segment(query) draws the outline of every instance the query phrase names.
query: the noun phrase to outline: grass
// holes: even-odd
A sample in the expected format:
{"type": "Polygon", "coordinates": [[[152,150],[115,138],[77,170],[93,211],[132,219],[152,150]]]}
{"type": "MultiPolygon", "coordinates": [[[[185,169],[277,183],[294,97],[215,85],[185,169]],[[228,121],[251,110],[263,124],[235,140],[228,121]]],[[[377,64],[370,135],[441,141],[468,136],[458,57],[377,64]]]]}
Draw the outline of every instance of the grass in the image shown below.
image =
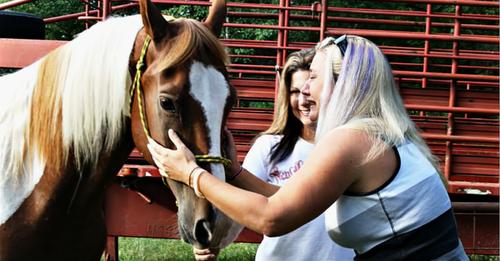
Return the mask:
{"type": "MultiPolygon", "coordinates": [[[[180,240],[166,239],[133,238],[124,237],[119,237],[119,257],[121,261],[137,261],[141,260],[146,261],[190,261],[194,260],[194,256],[192,252],[192,247],[180,240]]],[[[239,261],[249,261],[254,260],[258,244],[240,243],[234,243],[220,252],[217,260],[222,261],[238,260],[239,261]]]]}
{"type": "Polygon", "coordinates": [[[499,261],[500,259],[500,257],[491,255],[471,255],[469,257],[471,261],[499,261]]]}
{"type": "MultiPolygon", "coordinates": [[[[179,240],[169,239],[129,238],[131,237],[119,237],[119,257],[121,261],[193,261],[194,259],[191,246],[179,240]]],[[[242,243],[234,243],[221,251],[218,257],[217,261],[231,261],[235,260],[242,261],[254,261],[258,244],[242,243]]],[[[499,256],[475,255],[470,255],[470,261],[500,261],[499,256]]]]}

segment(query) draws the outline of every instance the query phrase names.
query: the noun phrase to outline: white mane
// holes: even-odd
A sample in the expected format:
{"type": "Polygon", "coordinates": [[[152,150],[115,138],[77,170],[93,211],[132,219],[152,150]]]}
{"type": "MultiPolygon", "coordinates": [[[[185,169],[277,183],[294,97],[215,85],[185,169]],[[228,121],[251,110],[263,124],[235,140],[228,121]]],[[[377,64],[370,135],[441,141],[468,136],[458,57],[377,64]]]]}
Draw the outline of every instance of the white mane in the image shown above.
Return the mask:
{"type": "MultiPolygon", "coordinates": [[[[61,47],[56,54],[58,78],[54,87],[46,86],[46,88],[57,88],[58,99],[63,103],[53,105],[62,113],[62,150],[64,155],[74,155],[77,167],[89,162],[95,162],[100,152],[111,149],[122,134],[125,116],[129,116],[129,88],[131,83],[128,67],[130,55],[137,32],[142,28],[141,17],[137,16],[109,19],[80,34],[76,39],[61,47]]],[[[8,219],[31,192],[43,174],[47,159],[37,153],[40,145],[29,141],[29,133],[31,113],[33,94],[37,86],[37,77],[45,58],[15,73],[0,77],[0,86],[2,93],[0,97],[0,175],[0,225],[8,219]]],[[[57,112],[49,117],[58,118],[57,112]]]]}
{"type": "Polygon", "coordinates": [[[71,55],[68,59],[68,69],[65,73],[66,77],[62,94],[63,106],[62,114],[63,122],[63,143],[65,147],[74,146],[76,159],[95,161],[101,149],[111,149],[115,144],[117,138],[122,134],[123,116],[129,114],[129,89],[131,82],[128,65],[131,52],[136,35],[142,26],[140,15],[131,17],[109,19],[105,22],[96,25],[90,30],[85,31],[67,46],[71,55]],[[102,140],[102,132],[106,132],[106,140],[102,140]]]}

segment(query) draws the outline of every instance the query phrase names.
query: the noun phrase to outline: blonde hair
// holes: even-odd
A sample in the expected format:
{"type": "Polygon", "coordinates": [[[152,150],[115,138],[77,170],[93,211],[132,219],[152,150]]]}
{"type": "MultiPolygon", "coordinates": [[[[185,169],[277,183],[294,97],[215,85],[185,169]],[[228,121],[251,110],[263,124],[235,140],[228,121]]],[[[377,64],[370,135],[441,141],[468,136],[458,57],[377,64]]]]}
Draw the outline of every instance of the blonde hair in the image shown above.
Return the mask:
{"type": "Polygon", "coordinates": [[[316,46],[316,52],[326,52],[325,78],[320,100],[320,112],[316,134],[316,141],[322,138],[328,131],[339,128],[355,129],[364,131],[369,135],[373,142],[367,156],[366,161],[376,158],[389,148],[403,144],[407,141],[414,143],[419,149],[439,171],[437,160],[431,153],[429,149],[419,134],[415,125],[408,115],[394,81],[390,65],[380,49],[373,42],[358,36],[347,36],[348,44],[343,58],[338,46],[332,43],[334,39],[329,37],[316,46]]]}

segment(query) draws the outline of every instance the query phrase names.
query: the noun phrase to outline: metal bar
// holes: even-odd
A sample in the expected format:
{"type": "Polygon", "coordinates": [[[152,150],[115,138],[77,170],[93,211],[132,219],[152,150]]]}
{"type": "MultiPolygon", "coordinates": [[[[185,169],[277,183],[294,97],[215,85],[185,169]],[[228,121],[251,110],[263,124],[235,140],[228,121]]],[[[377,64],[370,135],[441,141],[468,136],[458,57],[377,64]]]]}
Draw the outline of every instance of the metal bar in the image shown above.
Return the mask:
{"type": "MultiPolygon", "coordinates": [[[[431,19],[428,15],[426,18],[425,25],[425,35],[430,35],[431,31],[431,19]]],[[[428,68],[429,58],[424,56],[422,69],[424,73],[428,72],[428,68]]],[[[424,55],[428,55],[430,51],[430,45],[429,40],[425,40],[424,47],[424,55]]],[[[426,88],[427,86],[427,78],[423,76],[422,81],[422,88],[426,88]]],[[[432,6],[431,4],[427,4],[427,14],[430,15],[432,11],[432,6]]]]}
{"type": "MultiPolygon", "coordinates": [[[[310,7],[301,6],[291,7],[287,7],[279,5],[273,4],[251,3],[232,2],[228,2],[225,6],[232,8],[240,8],[259,9],[282,10],[297,10],[308,11],[310,7]]],[[[209,6],[212,4],[207,1],[190,1],[168,0],[152,0],[153,3],[159,3],[177,5],[183,5],[204,6],[209,6]]],[[[138,0],[129,0],[132,2],[138,2],[138,0]]]]}
{"type": "MultiPolygon", "coordinates": [[[[385,55],[403,56],[418,57],[441,58],[449,59],[468,60],[479,60],[498,61],[498,54],[467,54],[462,53],[458,56],[451,53],[447,54],[448,53],[436,53],[436,50],[429,54],[425,54],[419,51],[417,52],[404,52],[400,50],[388,50],[383,47],[381,48],[385,55]]],[[[405,47],[400,47],[403,48],[405,47]]]]}
{"type": "MultiPolygon", "coordinates": [[[[448,181],[451,174],[451,170],[453,158],[452,157],[452,148],[453,144],[448,140],[446,143],[446,149],[444,169],[444,176],[448,181]]],[[[449,94],[449,98],[448,107],[455,107],[456,88],[455,90],[456,80],[451,79],[450,84],[449,94]]],[[[452,136],[454,127],[454,116],[452,112],[449,112],[447,116],[448,125],[447,128],[447,135],[452,136]]],[[[453,35],[456,36],[460,35],[460,21],[457,19],[455,19],[454,24],[455,24],[453,32],[453,35]]],[[[458,63],[456,59],[451,59],[451,73],[453,74],[457,72],[458,63]]],[[[458,55],[459,51],[458,48],[458,44],[455,40],[452,45],[453,45],[452,49],[454,55],[458,55]]],[[[460,16],[460,6],[456,4],[455,9],[455,14],[460,16]]]]}
{"type": "Polygon", "coordinates": [[[0,10],[2,10],[17,6],[27,3],[29,3],[33,1],[34,0],[13,0],[4,3],[0,3],[0,10]]]}
{"type": "MultiPolygon", "coordinates": [[[[282,24],[285,28],[289,27],[290,14],[290,10],[284,10],[284,15],[283,19],[284,19],[282,24]]],[[[279,64],[276,64],[277,67],[281,67],[286,63],[286,59],[288,55],[286,48],[284,51],[283,49],[281,60],[279,64]]],[[[283,32],[283,45],[281,46],[288,46],[289,29],[284,29],[283,32]]],[[[289,1],[284,1],[284,3],[285,7],[289,7],[289,1]]],[[[278,89],[279,84],[277,81],[276,89],[277,87],[278,89]]],[[[277,76],[279,75],[278,73],[277,76]]]]}
{"type": "Polygon", "coordinates": [[[449,135],[441,134],[425,133],[421,133],[422,137],[426,139],[433,140],[441,140],[455,142],[474,142],[495,143],[499,143],[499,138],[497,137],[472,136],[467,136],[449,135]]]}
{"type": "MultiPolygon", "coordinates": [[[[99,14],[97,10],[90,10],[88,13],[84,12],[76,13],[65,15],[54,17],[49,18],[45,18],[44,21],[46,24],[64,21],[73,19],[77,19],[78,17],[85,16],[94,16],[99,14]]],[[[134,3],[128,3],[130,4],[126,4],[114,6],[111,7],[112,12],[115,11],[129,8],[138,6],[138,4],[134,3]]]]}
{"type": "MultiPolygon", "coordinates": [[[[371,18],[355,17],[334,17],[328,16],[326,21],[330,22],[334,21],[335,22],[355,23],[374,24],[395,25],[412,26],[425,26],[425,22],[413,21],[400,20],[380,19],[371,18]]],[[[233,12],[228,12],[228,17],[254,18],[273,19],[277,19],[278,14],[270,13],[241,12],[231,11],[233,12]]],[[[462,28],[467,29],[476,29],[498,31],[500,27],[497,25],[473,24],[462,24],[462,28]]],[[[295,20],[314,20],[314,18],[309,15],[304,15],[294,14],[290,15],[290,19],[295,20]]],[[[453,23],[437,22],[433,22],[431,26],[438,27],[448,27],[453,28],[453,23]]]]}
{"type": "Polygon", "coordinates": [[[322,0],[321,3],[321,8],[320,27],[320,39],[318,40],[322,41],[325,37],[326,30],[326,26],[328,10],[328,1],[326,0],[322,0]]]}
{"type": "Polygon", "coordinates": [[[224,25],[225,27],[238,28],[266,29],[281,30],[285,30],[306,31],[319,31],[322,29],[315,27],[304,27],[294,26],[274,25],[253,24],[245,24],[229,23],[225,23],[224,25]]]}
{"type": "MultiPolygon", "coordinates": [[[[283,60],[285,59],[284,54],[285,49],[280,48],[287,45],[284,45],[285,39],[285,33],[286,31],[281,28],[278,31],[278,35],[277,44],[275,65],[281,67],[283,64],[283,60]]],[[[280,9],[279,8],[278,15],[279,13],[278,20],[278,24],[280,27],[284,27],[285,23],[287,23],[286,18],[286,11],[288,10],[280,9]]],[[[275,76],[274,92],[274,96],[275,100],[278,96],[279,88],[279,73],[280,72],[276,71],[274,73],[276,77],[275,76]]],[[[287,4],[285,0],[280,0],[279,3],[279,7],[283,7],[287,4]]],[[[277,111],[277,107],[274,108],[274,113],[278,112],[277,111]]]]}
{"type": "Polygon", "coordinates": [[[481,6],[498,7],[500,2],[496,1],[487,1],[465,0],[384,0],[382,1],[389,2],[410,3],[423,3],[441,4],[460,5],[464,5],[481,6]]]}
{"type": "Polygon", "coordinates": [[[44,56],[50,51],[63,44],[67,41],[56,41],[38,40],[16,39],[12,39],[0,38],[0,67],[21,68],[26,66],[32,63],[36,60],[44,56]],[[19,50],[31,50],[28,52],[19,50]]]}
{"type": "Polygon", "coordinates": [[[498,214],[499,210],[499,203],[497,202],[452,202],[452,206],[453,206],[455,212],[472,212],[491,213],[498,214]]]}
{"type": "MultiPolygon", "coordinates": [[[[402,10],[380,9],[358,8],[332,7],[327,11],[335,13],[343,13],[366,14],[374,15],[395,16],[400,16],[415,17],[419,18],[427,16],[426,12],[422,11],[408,11],[402,10]]],[[[434,13],[428,16],[435,18],[460,19],[462,20],[493,21],[495,22],[500,20],[498,16],[493,15],[475,14],[465,14],[458,17],[454,14],[442,13],[434,13]]]]}
{"type": "Polygon", "coordinates": [[[111,8],[111,4],[109,0],[102,0],[102,20],[105,20],[110,14],[111,8]]]}
{"type": "MultiPolygon", "coordinates": [[[[88,1],[83,1],[84,3],[84,8],[85,16],[90,16],[90,5],[88,1]]],[[[85,19],[84,24],[86,29],[89,29],[91,25],[90,26],[90,21],[86,20],[85,19]]]]}
{"type": "Polygon", "coordinates": [[[438,78],[443,79],[443,78],[447,79],[451,79],[474,80],[497,82],[500,80],[499,76],[482,75],[472,74],[447,73],[431,72],[426,73],[424,72],[410,71],[394,70],[393,73],[396,76],[406,76],[423,77],[438,78]]]}
{"type": "Polygon", "coordinates": [[[105,261],[117,261],[119,260],[118,241],[118,237],[116,236],[107,236],[106,240],[105,257],[105,261]]]}
{"type": "Polygon", "coordinates": [[[406,104],[405,105],[406,109],[409,110],[417,110],[431,111],[444,112],[465,113],[470,113],[485,114],[496,115],[500,113],[499,109],[474,108],[466,107],[438,106],[428,105],[406,104]]]}
{"type": "Polygon", "coordinates": [[[497,36],[473,35],[469,35],[451,36],[447,34],[438,34],[426,35],[420,32],[404,31],[393,31],[379,30],[363,29],[341,28],[337,28],[328,30],[328,34],[334,34],[338,35],[347,34],[352,34],[367,37],[381,37],[386,39],[389,38],[420,40],[455,41],[474,42],[498,44],[500,38],[497,36]]]}
{"type": "MultiPolygon", "coordinates": [[[[460,68],[462,69],[466,69],[475,70],[477,69],[495,71],[499,71],[500,68],[492,66],[475,66],[461,65],[460,68]]],[[[423,63],[418,63],[400,62],[390,62],[391,65],[396,66],[403,66],[407,68],[409,67],[420,68],[423,66],[423,63]]],[[[436,63],[432,64],[433,67],[446,68],[450,68],[451,66],[452,65],[444,64],[434,64],[436,63]]]]}

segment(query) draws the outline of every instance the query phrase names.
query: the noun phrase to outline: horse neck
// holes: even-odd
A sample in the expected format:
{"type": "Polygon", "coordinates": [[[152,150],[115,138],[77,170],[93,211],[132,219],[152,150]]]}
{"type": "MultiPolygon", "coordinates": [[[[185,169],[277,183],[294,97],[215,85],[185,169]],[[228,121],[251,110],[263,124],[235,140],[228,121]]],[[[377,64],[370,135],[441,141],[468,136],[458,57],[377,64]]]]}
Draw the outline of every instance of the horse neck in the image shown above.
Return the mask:
{"type": "MultiPolygon", "coordinates": [[[[75,201],[71,203],[77,213],[80,206],[87,206],[91,202],[100,202],[104,194],[104,189],[113,179],[126,161],[134,146],[130,133],[127,130],[127,134],[118,142],[116,147],[110,151],[104,151],[100,154],[96,163],[93,167],[86,168],[82,174],[82,178],[80,182],[80,186],[75,193],[75,201]]],[[[75,168],[71,168],[70,171],[76,170],[75,168]]]]}

